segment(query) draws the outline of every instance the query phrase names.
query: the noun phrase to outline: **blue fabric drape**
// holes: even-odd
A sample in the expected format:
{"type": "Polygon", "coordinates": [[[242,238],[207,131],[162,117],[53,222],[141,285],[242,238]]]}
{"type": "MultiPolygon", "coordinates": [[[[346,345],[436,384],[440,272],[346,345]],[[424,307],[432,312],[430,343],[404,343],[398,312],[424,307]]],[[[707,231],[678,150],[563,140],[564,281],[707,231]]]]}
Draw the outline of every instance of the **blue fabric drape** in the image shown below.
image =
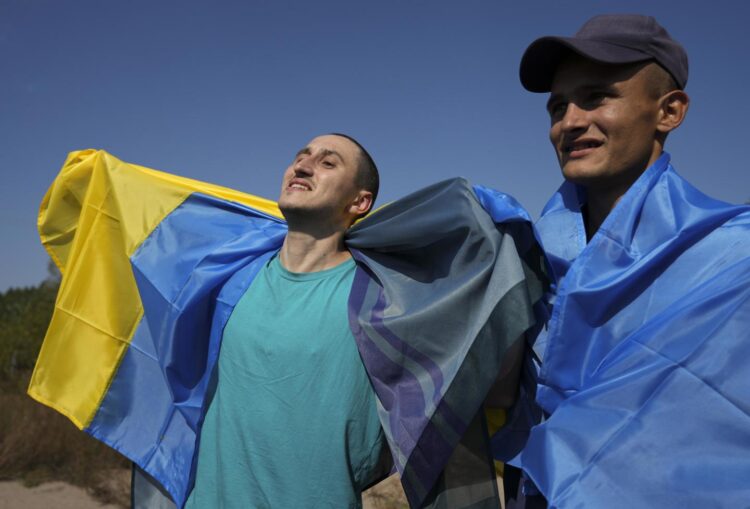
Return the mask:
{"type": "Polygon", "coordinates": [[[536,226],[554,274],[554,301],[538,383],[537,403],[551,416],[533,429],[522,455],[523,467],[549,501],[551,507],[649,507],[672,508],[697,507],[745,507],[750,499],[750,378],[747,374],[747,361],[750,357],[750,209],[713,200],[693,188],[673,170],[665,153],[632,186],[587,245],[580,208],[586,197],[578,187],[566,182],[548,204],[536,226]]]}

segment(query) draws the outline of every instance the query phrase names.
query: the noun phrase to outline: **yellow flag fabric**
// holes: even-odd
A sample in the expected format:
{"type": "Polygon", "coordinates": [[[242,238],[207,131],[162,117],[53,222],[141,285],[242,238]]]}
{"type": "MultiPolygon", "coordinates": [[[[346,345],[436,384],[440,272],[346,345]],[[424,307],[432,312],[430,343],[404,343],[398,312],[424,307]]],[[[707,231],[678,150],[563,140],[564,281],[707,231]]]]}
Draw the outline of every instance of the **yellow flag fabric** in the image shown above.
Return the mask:
{"type": "Polygon", "coordinates": [[[141,319],[143,310],[130,263],[130,257],[160,222],[194,192],[198,192],[249,206],[272,216],[282,217],[274,202],[218,186],[176,176],[123,162],[104,151],[85,150],[71,153],[58,176],[44,198],[39,212],[38,225],[42,243],[62,273],[62,281],[52,320],[43,344],[28,390],[30,396],[64,414],[83,430],[91,422],[141,319]]]}

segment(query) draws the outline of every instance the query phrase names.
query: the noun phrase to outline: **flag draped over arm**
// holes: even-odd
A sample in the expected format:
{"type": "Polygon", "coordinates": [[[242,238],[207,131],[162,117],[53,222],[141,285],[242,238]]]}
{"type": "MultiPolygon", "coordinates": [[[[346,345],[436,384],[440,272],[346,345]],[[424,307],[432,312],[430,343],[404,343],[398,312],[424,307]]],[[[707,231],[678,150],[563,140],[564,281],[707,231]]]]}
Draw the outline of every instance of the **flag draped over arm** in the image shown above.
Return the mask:
{"type": "MultiPolygon", "coordinates": [[[[274,202],[125,163],[102,151],[73,152],[42,203],[39,224],[42,241],[64,274],[55,312],[29,387],[29,395],[68,416],[80,428],[123,453],[160,483],[180,507],[189,494],[202,422],[224,324],[259,269],[282,244],[287,229],[274,202]]],[[[541,261],[526,212],[508,196],[455,179],[433,186],[383,208],[355,226],[346,237],[359,266],[350,298],[350,322],[365,366],[378,396],[381,421],[411,506],[489,503],[498,499],[492,482],[480,493],[468,493],[452,475],[451,461],[470,461],[486,480],[494,477],[482,429],[481,404],[498,371],[508,346],[534,324],[533,304],[541,297],[541,261]]]]}
{"type": "Polygon", "coordinates": [[[542,297],[542,256],[536,245],[526,212],[511,197],[483,187],[471,187],[465,180],[457,179],[433,185],[391,204],[355,226],[347,236],[347,244],[360,264],[349,301],[355,337],[380,403],[381,419],[409,500],[415,508],[426,499],[441,507],[497,507],[495,476],[487,441],[475,441],[483,423],[474,421],[510,347],[535,323],[533,304],[542,297]],[[445,468],[445,474],[436,487],[442,494],[429,493],[445,468]],[[470,483],[474,490],[460,489],[470,483]],[[473,426],[477,433],[464,433],[473,426]],[[457,450],[462,437],[466,439],[457,450]]]}
{"type": "Polygon", "coordinates": [[[114,448],[149,472],[180,505],[186,497],[210,373],[218,352],[221,330],[242,291],[268,255],[280,247],[287,229],[274,202],[125,163],[102,151],[73,152],[42,202],[39,220],[41,239],[63,274],[53,317],[30,382],[29,395],[66,415],[80,428],[114,448]]]}

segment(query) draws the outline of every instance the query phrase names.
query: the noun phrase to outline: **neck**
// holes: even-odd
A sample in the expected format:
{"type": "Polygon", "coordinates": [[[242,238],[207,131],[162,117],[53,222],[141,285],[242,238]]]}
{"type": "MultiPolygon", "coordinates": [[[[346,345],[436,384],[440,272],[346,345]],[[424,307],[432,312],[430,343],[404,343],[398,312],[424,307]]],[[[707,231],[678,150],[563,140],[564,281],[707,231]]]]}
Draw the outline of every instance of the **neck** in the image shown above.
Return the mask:
{"type": "Polygon", "coordinates": [[[593,192],[589,191],[585,209],[584,218],[587,236],[587,240],[590,240],[622,197],[625,191],[613,191],[609,193],[593,192]]]}
{"type": "Polygon", "coordinates": [[[313,233],[290,228],[280,251],[280,262],[288,271],[301,273],[322,271],[336,266],[352,257],[344,244],[344,231],[317,232],[313,233]]]}
{"type": "Polygon", "coordinates": [[[641,165],[636,166],[641,170],[624,173],[622,178],[618,181],[610,182],[603,186],[594,184],[587,186],[587,198],[584,213],[584,219],[586,230],[587,240],[590,240],[606,219],[609,214],[637,179],[658,159],[662,152],[662,144],[656,144],[648,160],[641,165]]]}

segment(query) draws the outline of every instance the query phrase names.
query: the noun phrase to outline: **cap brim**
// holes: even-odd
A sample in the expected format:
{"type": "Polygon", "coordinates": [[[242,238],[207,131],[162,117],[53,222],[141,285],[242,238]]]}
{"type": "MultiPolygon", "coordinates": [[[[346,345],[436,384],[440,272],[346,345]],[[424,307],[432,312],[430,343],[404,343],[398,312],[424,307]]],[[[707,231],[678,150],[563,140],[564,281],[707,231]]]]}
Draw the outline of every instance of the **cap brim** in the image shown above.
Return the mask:
{"type": "Polygon", "coordinates": [[[558,37],[543,37],[533,42],[527,49],[522,58],[519,72],[522,85],[531,92],[549,92],[555,73],[560,62],[566,55],[573,52],[597,62],[608,64],[618,64],[633,63],[653,59],[650,55],[637,50],[606,42],[588,39],[582,39],[558,37]]]}

